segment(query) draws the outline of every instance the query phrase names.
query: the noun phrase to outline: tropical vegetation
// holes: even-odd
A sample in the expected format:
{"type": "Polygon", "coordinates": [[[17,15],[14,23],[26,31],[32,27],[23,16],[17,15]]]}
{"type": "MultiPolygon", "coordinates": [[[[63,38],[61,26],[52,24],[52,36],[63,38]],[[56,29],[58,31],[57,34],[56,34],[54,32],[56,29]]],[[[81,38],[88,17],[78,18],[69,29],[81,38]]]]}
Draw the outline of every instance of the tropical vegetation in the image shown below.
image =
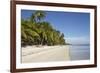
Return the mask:
{"type": "Polygon", "coordinates": [[[54,28],[53,27],[50,23],[50,22],[45,21],[46,13],[47,12],[41,11],[36,11],[32,13],[29,19],[23,19],[22,17],[21,22],[21,44],[22,46],[33,45],[38,45],[36,46],[41,45],[46,45],[50,46],[55,45],[65,45],[66,43],[64,38],[64,34],[62,33],[58,30],[57,30],[54,28]]]}

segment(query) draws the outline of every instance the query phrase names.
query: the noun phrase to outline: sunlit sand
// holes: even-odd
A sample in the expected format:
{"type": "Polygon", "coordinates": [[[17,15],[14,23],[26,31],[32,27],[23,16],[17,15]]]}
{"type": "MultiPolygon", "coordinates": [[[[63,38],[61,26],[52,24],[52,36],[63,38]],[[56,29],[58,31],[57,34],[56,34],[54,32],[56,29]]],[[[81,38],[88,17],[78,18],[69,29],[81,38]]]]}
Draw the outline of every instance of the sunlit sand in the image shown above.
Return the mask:
{"type": "Polygon", "coordinates": [[[66,61],[70,60],[69,47],[68,45],[65,45],[61,46],[37,46],[39,47],[35,46],[31,46],[23,47],[22,50],[22,63],[31,63],[34,62],[32,63],[37,62],[45,62],[58,61],[66,61]]]}

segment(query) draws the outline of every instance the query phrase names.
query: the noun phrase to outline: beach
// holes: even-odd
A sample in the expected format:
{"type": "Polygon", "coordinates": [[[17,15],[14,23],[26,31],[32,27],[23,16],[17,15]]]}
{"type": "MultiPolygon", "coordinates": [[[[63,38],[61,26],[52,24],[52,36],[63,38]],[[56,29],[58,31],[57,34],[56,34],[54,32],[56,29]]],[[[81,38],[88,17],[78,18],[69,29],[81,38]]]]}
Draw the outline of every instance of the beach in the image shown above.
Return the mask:
{"type": "Polygon", "coordinates": [[[66,61],[70,60],[70,56],[69,47],[68,45],[64,45],[60,46],[62,45],[58,46],[60,45],[54,46],[38,46],[38,47],[33,45],[33,46],[22,47],[21,50],[22,48],[22,63],[26,63],[39,62],[44,62],[59,61],[66,61]]]}

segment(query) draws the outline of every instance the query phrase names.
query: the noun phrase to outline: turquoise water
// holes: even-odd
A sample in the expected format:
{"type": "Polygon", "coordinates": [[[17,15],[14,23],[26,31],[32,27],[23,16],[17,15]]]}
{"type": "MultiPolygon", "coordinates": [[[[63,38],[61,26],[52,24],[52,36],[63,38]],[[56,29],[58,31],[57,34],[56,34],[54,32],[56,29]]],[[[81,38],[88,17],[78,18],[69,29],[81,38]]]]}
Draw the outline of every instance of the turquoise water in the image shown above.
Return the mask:
{"type": "Polygon", "coordinates": [[[70,48],[70,52],[71,60],[89,60],[90,58],[90,46],[88,45],[71,45],[70,48]]]}

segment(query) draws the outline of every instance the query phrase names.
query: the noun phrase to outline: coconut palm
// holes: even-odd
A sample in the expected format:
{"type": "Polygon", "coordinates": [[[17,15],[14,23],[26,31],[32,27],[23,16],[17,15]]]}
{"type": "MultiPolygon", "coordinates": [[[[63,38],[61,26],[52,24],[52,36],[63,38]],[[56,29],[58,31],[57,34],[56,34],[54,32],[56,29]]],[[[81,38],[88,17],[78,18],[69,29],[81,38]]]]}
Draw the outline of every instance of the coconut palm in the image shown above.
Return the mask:
{"type": "Polygon", "coordinates": [[[38,23],[39,22],[45,18],[46,13],[42,11],[39,10],[34,13],[35,17],[35,19],[38,23]]]}
{"type": "Polygon", "coordinates": [[[35,21],[35,16],[33,12],[30,18],[30,22],[32,23],[37,21],[35,21]]]}
{"type": "Polygon", "coordinates": [[[32,12],[32,16],[31,14],[30,20],[23,20],[22,18],[21,23],[21,42],[22,46],[27,45],[57,45],[62,44],[60,45],[66,44],[64,38],[64,34],[52,27],[52,24],[51,26],[50,22],[43,21],[44,17],[45,19],[46,13],[42,11],[37,11],[33,13],[32,12]]]}

